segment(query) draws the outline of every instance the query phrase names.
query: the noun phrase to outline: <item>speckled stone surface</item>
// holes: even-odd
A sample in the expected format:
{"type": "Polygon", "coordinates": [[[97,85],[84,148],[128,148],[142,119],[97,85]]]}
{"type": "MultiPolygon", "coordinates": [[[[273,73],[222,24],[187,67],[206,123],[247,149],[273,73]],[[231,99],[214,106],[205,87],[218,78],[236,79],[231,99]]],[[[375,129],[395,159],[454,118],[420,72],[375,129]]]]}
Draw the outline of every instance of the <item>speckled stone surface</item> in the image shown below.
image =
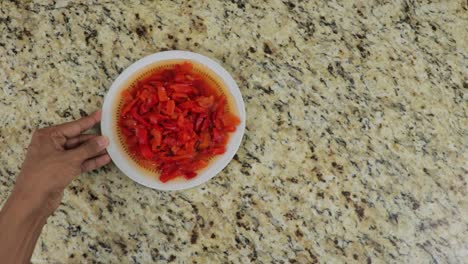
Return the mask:
{"type": "Polygon", "coordinates": [[[466,263],[468,256],[467,142],[468,10],[466,1],[241,1],[127,1],[120,3],[97,1],[4,1],[0,2],[0,190],[2,203],[11,189],[33,129],[78,118],[99,108],[108,88],[121,71],[141,57],[163,50],[178,49],[198,52],[219,61],[233,76],[243,93],[248,117],[244,141],[235,158],[223,172],[203,186],[182,192],[159,192],[138,185],[119,172],[114,165],[80,177],[66,190],[62,206],[48,221],[33,255],[32,263],[168,263],[354,263],[466,263]]]}

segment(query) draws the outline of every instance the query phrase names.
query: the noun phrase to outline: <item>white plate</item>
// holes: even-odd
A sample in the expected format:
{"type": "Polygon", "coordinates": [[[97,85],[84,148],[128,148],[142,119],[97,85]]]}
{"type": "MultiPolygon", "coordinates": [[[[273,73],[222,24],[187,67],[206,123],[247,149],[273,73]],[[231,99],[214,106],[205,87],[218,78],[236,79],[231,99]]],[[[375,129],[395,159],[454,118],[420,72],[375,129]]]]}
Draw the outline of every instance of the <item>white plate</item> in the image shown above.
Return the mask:
{"type": "Polygon", "coordinates": [[[120,170],[130,178],[138,183],[151,188],[161,190],[181,190],[190,188],[196,186],[205,182],[217,175],[231,160],[239,148],[244,133],[246,116],[244,104],[239,88],[229,73],[216,62],[202,55],[196,53],[185,51],[166,51],[153,54],[143,58],[134,63],[119,75],[110,88],[105,97],[102,112],[101,130],[103,135],[108,136],[110,143],[107,150],[112,160],[120,170]],[[205,169],[200,172],[194,179],[188,180],[175,180],[164,183],[160,182],[155,175],[150,176],[145,172],[132,160],[128,156],[123,149],[118,138],[117,132],[114,128],[117,120],[115,113],[115,108],[120,97],[120,92],[126,88],[125,82],[137,72],[149,65],[158,62],[169,60],[178,60],[180,59],[192,61],[199,63],[208,68],[217,75],[225,84],[231,94],[241,122],[235,131],[231,136],[225,153],[219,156],[205,169]]]}

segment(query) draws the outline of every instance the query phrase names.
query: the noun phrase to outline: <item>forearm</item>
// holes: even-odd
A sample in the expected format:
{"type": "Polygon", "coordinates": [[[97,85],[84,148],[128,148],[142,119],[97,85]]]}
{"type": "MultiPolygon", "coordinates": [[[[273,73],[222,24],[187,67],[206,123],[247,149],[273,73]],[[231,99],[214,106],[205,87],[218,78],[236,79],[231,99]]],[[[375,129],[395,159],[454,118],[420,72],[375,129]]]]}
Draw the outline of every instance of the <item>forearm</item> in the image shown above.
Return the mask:
{"type": "Polygon", "coordinates": [[[20,173],[16,179],[15,188],[0,212],[0,263],[29,263],[38,238],[47,219],[60,204],[63,196],[63,192],[73,179],[81,173],[90,171],[105,165],[110,162],[110,156],[104,151],[110,142],[106,137],[83,133],[98,123],[102,117],[99,110],[91,115],[72,122],[36,130],[33,134],[20,173]]]}
{"type": "Polygon", "coordinates": [[[47,219],[48,215],[39,207],[33,205],[35,204],[19,193],[13,192],[5,204],[0,213],[0,259],[5,263],[29,263],[38,238],[47,219]]]}

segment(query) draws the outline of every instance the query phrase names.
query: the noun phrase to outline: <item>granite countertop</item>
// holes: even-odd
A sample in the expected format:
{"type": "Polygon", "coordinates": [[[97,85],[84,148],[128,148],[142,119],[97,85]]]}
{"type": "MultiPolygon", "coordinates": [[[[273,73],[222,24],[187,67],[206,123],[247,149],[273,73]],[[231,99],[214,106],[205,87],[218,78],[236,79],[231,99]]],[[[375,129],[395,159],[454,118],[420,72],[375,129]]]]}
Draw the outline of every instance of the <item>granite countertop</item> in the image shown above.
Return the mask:
{"type": "Polygon", "coordinates": [[[245,138],[235,158],[218,176],[200,187],[180,192],[159,192],[135,184],[112,165],[80,177],[66,190],[63,203],[46,225],[33,255],[32,263],[149,263],[153,262],[198,263],[385,263],[463,263],[468,259],[467,140],[468,13],[466,1],[442,1],[438,3],[414,3],[424,1],[348,1],[344,4],[331,1],[137,1],[122,3],[95,1],[7,1],[0,2],[0,148],[2,155],[0,166],[0,198],[3,203],[12,187],[33,129],[78,118],[99,108],[107,90],[120,72],[139,58],[159,51],[175,49],[195,51],[217,60],[234,76],[244,97],[248,117],[245,138]]]}

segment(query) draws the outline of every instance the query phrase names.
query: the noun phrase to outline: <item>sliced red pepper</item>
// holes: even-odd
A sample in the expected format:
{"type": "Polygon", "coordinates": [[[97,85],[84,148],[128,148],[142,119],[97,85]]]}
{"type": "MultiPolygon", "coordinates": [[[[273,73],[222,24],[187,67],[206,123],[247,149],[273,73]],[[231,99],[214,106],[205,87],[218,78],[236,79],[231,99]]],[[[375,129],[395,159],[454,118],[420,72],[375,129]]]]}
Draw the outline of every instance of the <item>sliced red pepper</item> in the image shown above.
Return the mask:
{"type": "Polygon", "coordinates": [[[211,122],[210,122],[209,118],[206,118],[203,123],[200,129],[203,132],[208,131],[208,130],[210,127],[211,122]]]}
{"type": "Polygon", "coordinates": [[[212,134],[212,138],[215,143],[218,143],[223,141],[224,137],[224,133],[217,129],[213,129],[212,134]]]}
{"type": "Polygon", "coordinates": [[[168,181],[177,177],[178,175],[178,171],[175,169],[171,171],[167,171],[163,170],[159,178],[160,181],[164,183],[168,181]]]}
{"type": "Polygon", "coordinates": [[[137,108],[132,108],[132,110],[130,111],[133,118],[135,120],[141,124],[147,127],[150,127],[150,125],[146,120],[145,121],[143,117],[138,114],[137,108]]]}
{"type": "Polygon", "coordinates": [[[122,123],[125,127],[134,129],[137,125],[137,122],[135,120],[131,119],[126,119],[122,121],[122,123]]]}
{"type": "Polygon", "coordinates": [[[205,113],[208,111],[205,108],[197,106],[194,106],[190,108],[191,111],[195,113],[205,113]]]}
{"type": "Polygon", "coordinates": [[[196,171],[200,169],[205,168],[208,164],[209,163],[202,159],[194,161],[191,165],[190,163],[189,169],[194,170],[192,171],[196,171]]]}
{"type": "Polygon", "coordinates": [[[185,149],[188,154],[193,154],[193,153],[195,149],[195,142],[193,139],[192,141],[188,141],[185,145],[185,149]]]}
{"type": "Polygon", "coordinates": [[[140,144],[139,147],[140,147],[140,151],[143,157],[147,160],[153,159],[154,155],[151,151],[148,145],[146,144],[140,144]]]}
{"type": "Polygon", "coordinates": [[[162,134],[160,130],[158,129],[152,129],[151,132],[151,136],[152,134],[153,138],[151,142],[152,144],[151,146],[153,151],[156,151],[161,144],[162,140],[162,134]]]}
{"type": "Polygon", "coordinates": [[[159,101],[164,102],[169,100],[169,96],[168,98],[166,90],[164,87],[160,86],[157,88],[159,101]]]}
{"type": "Polygon", "coordinates": [[[190,85],[186,84],[174,84],[169,87],[174,90],[174,91],[178,93],[187,94],[191,92],[193,92],[194,88],[190,85]]]}
{"type": "Polygon", "coordinates": [[[177,73],[174,77],[174,81],[178,83],[184,83],[186,81],[186,77],[184,76],[187,76],[183,73],[177,73]]]}
{"type": "Polygon", "coordinates": [[[142,103],[139,108],[139,112],[142,116],[143,115],[149,112],[150,108],[150,106],[148,104],[144,103],[142,103]]]}
{"type": "Polygon", "coordinates": [[[213,148],[211,149],[211,153],[214,154],[218,155],[223,154],[226,152],[226,148],[223,146],[224,147],[213,148]]]}
{"type": "Polygon", "coordinates": [[[121,131],[123,135],[124,134],[126,136],[133,136],[134,134],[133,135],[132,131],[125,127],[121,127],[121,131]]]}
{"type": "Polygon", "coordinates": [[[173,100],[169,100],[166,105],[166,111],[167,115],[172,115],[174,113],[175,107],[175,102],[173,100]]]}
{"type": "Polygon", "coordinates": [[[196,99],[196,100],[201,107],[206,108],[210,108],[214,103],[214,97],[212,96],[203,96],[205,97],[200,97],[196,99]]]}
{"type": "Polygon", "coordinates": [[[177,124],[180,128],[184,127],[185,119],[183,115],[181,115],[183,114],[179,115],[177,120],[177,124]]]}
{"type": "Polygon", "coordinates": [[[214,111],[220,112],[218,111],[223,111],[226,105],[226,98],[224,96],[220,96],[219,98],[218,96],[216,103],[214,107],[214,111]]]}
{"type": "Polygon", "coordinates": [[[205,119],[205,117],[201,115],[197,118],[197,119],[195,123],[195,129],[196,131],[200,131],[201,125],[202,127],[203,122],[205,119]]]}
{"type": "Polygon", "coordinates": [[[184,62],[180,64],[178,64],[174,67],[174,71],[177,73],[182,73],[187,74],[192,72],[193,66],[190,62],[184,62]]]}
{"type": "MultiPolygon", "coordinates": [[[[142,90],[139,94],[138,97],[142,102],[146,102],[147,98],[149,97],[150,93],[148,89],[146,89],[142,90]]],[[[145,86],[148,87],[145,85],[142,86],[145,87],[145,86]]]]}
{"type": "Polygon", "coordinates": [[[175,92],[172,94],[172,98],[175,100],[179,100],[188,98],[188,95],[183,93],[175,92]]]}
{"type": "Polygon", "coordinates": [[[189,171],[184,173],[184,177],[187,179],[191,179],[196,177],[197,175],[198,174],[192,171],[189,171]]]}
{"type": "Polygon", "coordinates": [[[133,107],[137,102],[139,100],[135,99],[131,101],[125,105],[121,112],[121,116],[125,116],[131,111],[133,107]]]}
{"type": "Polygon", "coordinates": [[[157,94],[155,93],[151,94],[150,94],[147,100],[147,104],[150,106],[155,106],[158,102],[159,99],[158,98],[157,94]]]}
{"type": "Polygon", "coordinates": [[[138,142],[141,144],[146,144],[148,140],[148,135],[147,130],[143,127],[138,126],[137,128],[136,126],[136,132],[135,134],[138,139],[138,142]]]}
{"type": "Polygon", "coordinates": [[[134,146],[138,144],[138,139],[135,137],[131,137],[127,138],[127,142],[126,140],[127,144],[131,147],[132,146],[134,146]]]}
{"type": "Polygon", "coordinates": [[[186,102],[179,104],[179,108],[184,109],[190,109],[196,106],[195,102],[191,101],[186,101],[186,102]]]}
{"type": "Polygon", "coordinates": [[[130,91],[128,90],[124,90],[122,93],[122,97],[124,100],[125,101],[129,101],[133,99],[133,97],[130,91]]]}
{"type": "Polygon", "coordinates": [[[236,116],[234,114],[227,112],[229,113],[225,113],[222,118],[222,123],[223,121],[224,126],[230,126],[234,127],[240,124],[240,119],[236,116]]]}
{"type": "Polygon", "coordinates": [[[149,116],[150,123],[154,125],[157,125],[159,123],[160,119],[158,118],[158,114],[154,113],[151,113],[149,116]]]}
{"type": "Polygon", "coordinates": [[[224,131],[229,132],[233,132],[237,129],[236,128],[235,126],[226,126],[224,129],[224,131]]]}
{"type": "Polygon", "coordinates": [[[201,137],[201,139],[199,147],[200,149],[204,149],[209,147],[211,143],[211,137],[209,133],[207,132],[202,132],[201,137]]]}

